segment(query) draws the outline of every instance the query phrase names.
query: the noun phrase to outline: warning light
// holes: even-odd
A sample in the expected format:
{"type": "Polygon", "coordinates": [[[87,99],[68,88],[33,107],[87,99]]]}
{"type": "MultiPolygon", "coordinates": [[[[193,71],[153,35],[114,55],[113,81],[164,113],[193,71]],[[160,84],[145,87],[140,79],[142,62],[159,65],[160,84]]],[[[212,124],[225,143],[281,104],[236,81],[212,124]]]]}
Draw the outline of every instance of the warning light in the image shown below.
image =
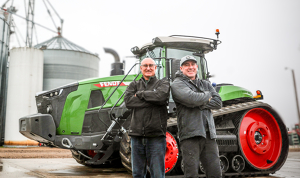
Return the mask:
{"type": "Polygon", "coordinates": [[[216,33],[215,33],[217,36],[217,40],[219,37],[219,33],[220,35],[219,29],[216,29],[216,33]]]}
{"type": "Polygon", "coordinates": [[[259,90],[256,91],[257,95],[261,95],[261,91],[259,90]]]}
{"type": "Polygon", "coordinates": [[[259,100],[263,99],[263,96],[261,91],[260,90],[256,90],[256,94],[258,95],[252,97],[256,99],[259,100]]]}

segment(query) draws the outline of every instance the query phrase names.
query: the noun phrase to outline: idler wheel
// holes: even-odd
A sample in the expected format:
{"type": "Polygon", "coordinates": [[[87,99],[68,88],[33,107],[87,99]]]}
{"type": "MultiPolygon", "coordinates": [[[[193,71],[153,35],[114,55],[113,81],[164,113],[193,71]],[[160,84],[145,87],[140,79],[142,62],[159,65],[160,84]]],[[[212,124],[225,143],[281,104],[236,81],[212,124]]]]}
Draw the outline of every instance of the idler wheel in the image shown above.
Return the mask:
{"type": "Polygon", "coordinates": [[[232,169],[236,172],[242,172],[244,170],[245,166],[245,162],[242,156],[238,155],[236,155],[232,158],[231,165],[232,169]]]}
{"type": "Polygon", "coordinates": [[[220,164],[222,172],[226,172],[228,170],[229,166],[229,162],[227,158],[225,157],[227,156],[221,155],[220,158],[220,164]]]}

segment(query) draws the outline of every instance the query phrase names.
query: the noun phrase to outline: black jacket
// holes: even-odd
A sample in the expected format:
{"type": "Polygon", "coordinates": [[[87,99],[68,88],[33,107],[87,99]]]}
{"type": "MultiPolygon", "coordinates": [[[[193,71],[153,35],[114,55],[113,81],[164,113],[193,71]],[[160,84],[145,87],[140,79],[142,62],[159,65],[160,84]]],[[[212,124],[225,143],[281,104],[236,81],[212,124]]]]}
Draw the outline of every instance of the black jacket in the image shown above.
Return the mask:
{"type": "Polygon", "coordinates": [[[205,124],[207,123],[210,134],[211,139],[216,139],[216,133],[214,121],[211,111],[211,109],[220,109],[222,106],[222,102],[221,98],[209,82],[204,80],[200,80],[196,77],[195,83],[186,76],[181,73],[183,72],[177,72],[176,77],[174,81],[171,86],[171,92],[176,105],[177,117],[178,126],[179,132],[179,137],[180,141],[189,138],[196,136],[202,136],[206,138],[206,131],[205,124]],[[213,97],[212,98],[209,103],[209,97],[213,97]]]}
{"type": "Polygon", "coordinates": [[[155,76],[150,78],[148,82],[142,77],[140,80],[131,82],[127,88],[125,92],[124,100],[127,108],[131,110],[131,122],[129,132],[129,136],[141,136],[148,137],[165,136],[166,132],[167,123],[168,115],[167,106],[170,88],[170,84],[166,79],[158,80],[155,76]]]}

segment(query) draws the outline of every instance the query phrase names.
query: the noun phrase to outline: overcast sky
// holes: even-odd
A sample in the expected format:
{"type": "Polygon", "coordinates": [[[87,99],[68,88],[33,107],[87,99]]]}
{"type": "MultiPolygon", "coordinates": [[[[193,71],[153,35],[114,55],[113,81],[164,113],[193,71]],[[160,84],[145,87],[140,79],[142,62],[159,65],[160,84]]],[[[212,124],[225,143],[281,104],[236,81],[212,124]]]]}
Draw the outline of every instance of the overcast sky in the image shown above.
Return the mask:
{"type": "MultiPolygon", "coordinates": [[[[215,29],[220,29],[220,39],[222,43],[215,52],[206,55],[209,71],[216,76],[210,80],[217,83],[229,83],[249,89],[253,94],[258,89],[262,91],[264,97],[263,101],[270,104],[282,117],[287,126],[291,128],[298,120],[295,96],[291,71],[284,67],[294,68],[300,96],[300,0],[253,0],[249,1],[239,0],[212,0],[208,1],[200,0],[153,0],[149,1],[129,0],[50,0],[58,13],[64,20],[63,36],[76,44],[94,53],[98,53],[101,59],[99,77],[109,76],[110,70],[110,65],[114,60],[112,56],[103,52],[103,47],[109,47],[115,49],[119,54],[122,60],[127,56],[131,56],[130,47],[139,46],[149,42],[155,37],[159,36],[180,35],[185,35],[215,38],[215,29]]],[[[54,30],[54,26],[42,0],[37,0],[35,7],[35,21],[54,30]]],[[[38,41],[40,43],[54,37],[55,33],[37,27],[38,41]]],[[[25,39],[26,25],[25,21],[15,17],[17,25],[25,39]]],[[[24,16],[24,1],[15,0],[14,4],[19,10],[17,14],[24,16]]],[[[12,37],[11,46],[19,47],[16,39],[12,37]]],[[[133,63],[132,59],[127,59],[126,70],[133,63]]],[[[52,11],[56,24],[59,25],[59,20],[52,11]]],[[[1,5],[7,0],[1,0],[1,5]]],[[[34,44],[38,43],[34,37],[34,44]]]]}

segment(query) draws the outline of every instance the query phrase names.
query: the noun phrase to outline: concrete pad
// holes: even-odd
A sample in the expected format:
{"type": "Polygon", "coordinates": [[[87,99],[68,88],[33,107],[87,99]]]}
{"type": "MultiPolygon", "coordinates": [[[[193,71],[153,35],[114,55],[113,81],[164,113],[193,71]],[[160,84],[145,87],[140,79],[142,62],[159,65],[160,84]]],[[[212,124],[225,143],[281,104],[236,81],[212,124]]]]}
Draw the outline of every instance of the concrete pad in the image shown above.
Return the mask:
{"type": "MultiPolygon", "coordinates": [[[[81,178],[93,177],[114,178],[132,178],[131,174],[127,173],[126,168],[93,168],[84,166],[79,164],[72,158],[53,158],[51,159],[0,159],[0,177],[9,178],[68,178],[72,177],[81,178]]],[[[298,178],[300,174],[300,152],[289,152],[287,161],[279,171],[267,177],[259,177],[262,178],[298,178]]],[[[176,176],[166,176],[169,177],[183,177],[183,175],[176,176]]]]}

